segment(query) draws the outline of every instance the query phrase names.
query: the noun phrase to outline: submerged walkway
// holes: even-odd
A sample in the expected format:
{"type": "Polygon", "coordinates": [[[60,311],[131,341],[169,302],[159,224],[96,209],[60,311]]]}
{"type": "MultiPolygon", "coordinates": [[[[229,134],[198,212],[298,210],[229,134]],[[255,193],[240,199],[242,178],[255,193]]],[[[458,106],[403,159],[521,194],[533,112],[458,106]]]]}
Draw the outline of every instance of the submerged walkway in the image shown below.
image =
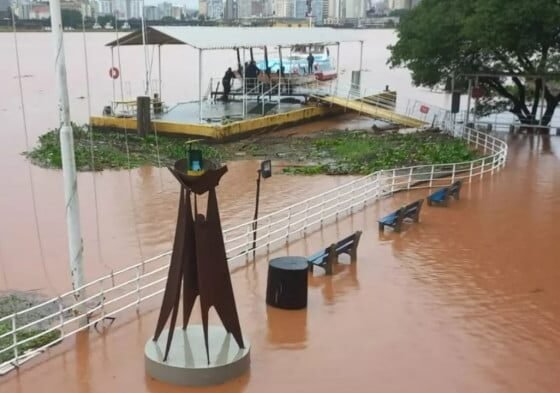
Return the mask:
{"type": "Polygon", "coordinates": [[[416,118],[401,114],[398,113],[393,110],[384,108],[369,103],[362,99],[348,99],[336,96],[317,96],[316,98],[324,102],[331,103],[343,108],[348,109],[373,118],[395,124],[413,128],[418,128],[426,125],[426,123],[416,118]]]}
{"type": "Polygon", "coordinates": [[[428,195],[428,190],[397,194],[286,247],[247,266],[240,262],[233,267],[232,279],[243,331],[252,341],[251,373],[224,385],[202,389],[187,389],[163,384],[145,377],[142,348],[153,333],[160,298],[142,304],[140,317],[132,312],[120,313],[114,325],[101,334],[95,331],[65,340],[63,344],[24,365],[18,374],[14,372],[0,379],[0,392],[35,393],[40,390],[91,393],[131,391],[136,393],[199,392],[373,392],[495,392],[504,393],[553,392],[558,388],[560,370],[560,272],[557,267],[560,243],[556,241],[560,214],[560,139],[552,139],[548,145],[536,137],[520,136],[510,141],[508,164],[499,175],[465,185],[459,202],[451,202],[449,208],[424,208],[420,223],[399,234],[379,235],[376,218],[408,201],[428,195]],[[318,276],[310,281],[309,304],[305,311],[286,311],[269,308],[265,305],[266,261],[276,255],[308,255],[335,240],[359,229],[364,230],[356,265],[338,265],[332,277],[318,276]]]}

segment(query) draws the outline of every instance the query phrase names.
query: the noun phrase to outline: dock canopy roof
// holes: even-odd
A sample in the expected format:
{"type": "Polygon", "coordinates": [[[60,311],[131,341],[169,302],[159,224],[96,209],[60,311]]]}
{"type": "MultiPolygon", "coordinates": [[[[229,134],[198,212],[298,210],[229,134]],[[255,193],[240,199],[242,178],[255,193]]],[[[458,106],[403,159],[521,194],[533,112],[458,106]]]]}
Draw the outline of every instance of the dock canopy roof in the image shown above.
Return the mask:
{"type": "MultiPolygon", "coordinates": [[[[223,27],[179,26],[146,27],[146,45],[188,45],[194,48],[206,50],[211,49],[227,49],[271,46],[275,47],[279,46],[312,45],[317,44],[332,45],[344,42],[360,42],[351,33],[331,28],[297,28],[275,27],[223,27]]],[[[114,47],[118,45],[122,46],[143,45],[142,29],[123,36],[118,39],[107,44],[107,46],[114,47]]]]}

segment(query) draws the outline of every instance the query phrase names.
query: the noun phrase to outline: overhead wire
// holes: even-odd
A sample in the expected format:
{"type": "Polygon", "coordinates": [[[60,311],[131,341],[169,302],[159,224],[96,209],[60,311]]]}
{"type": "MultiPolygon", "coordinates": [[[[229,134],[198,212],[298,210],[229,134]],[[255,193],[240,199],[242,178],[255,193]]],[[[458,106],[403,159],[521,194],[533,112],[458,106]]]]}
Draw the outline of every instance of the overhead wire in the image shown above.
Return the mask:
{"type": "MultiPolygon", "coordinates": [[[[132,183],[130,152],[128,140],[128,129],[125,121],[124,124],[125,143],[127,160],[127,167],[132,210],[135,235],[142,265],[142,272],[145,272],[145,265],[144,256],[138,230],[138,226],[136,214],[136,205],[132,183]]],[[[115,13],[114,17],[116,41],[117,45],[117,57],[118,67],[120,71],[120,87],[121,99],[124,103],[123,71],[122,67],[118,26],[118,21],[115,13]]]]}
{"type": "MultiPolygon", "coordinates": [[[[37,209],[36,195],[33,176],[31,165],[28,160],[27,164],[28,174],[30,183],[32,204],[32,209],[35,226],[35,232],[38,244],[41,264],[49,289],[56,292],[56,290],[47,268],[47,267],[42,238],[40,231],[37,209]]],[[[18,82],[24,134],[25,140],[25,148],[28,152],[30,148],[25,101],[22,80],[21,66],[20,61],[19,48],[15,18],[13,11],[11,17],[16,58],[17,72],[17,78],[18,82]]]]}
{"type": "Polygon", "coordinates": [[[101,244],[100,224],[99,213],[99,207],[97,189],[96,172],[94,152],[94,142],[92,125],[90,121],[92,112],[91,109],[91,93],[90,84],[89,67],[87,45],[87,41],[85,29],[85,14],[82,17],[82,32],[84,56],[86,83],[87,107],[88,119],[87,127],[88,127],[90,158],[90,166],[92,181],[94,203],[95,221],[96,230],[97,250],[99,258],[97,262],[113,273],[113,268],[107,264],[104,260],[101,244]]]}

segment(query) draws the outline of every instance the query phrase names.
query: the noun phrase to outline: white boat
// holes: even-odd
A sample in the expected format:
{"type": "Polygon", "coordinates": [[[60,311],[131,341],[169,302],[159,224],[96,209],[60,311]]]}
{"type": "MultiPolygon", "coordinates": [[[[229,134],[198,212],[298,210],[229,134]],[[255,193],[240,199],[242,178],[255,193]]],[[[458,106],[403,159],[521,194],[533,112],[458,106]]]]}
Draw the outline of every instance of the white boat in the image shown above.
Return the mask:
{"type": "MultiPolygon", "coordinates": [[[[297,45],[292,47],[290,53],[287,57],[282,59],[282,65],[284,69],[284,74],[294,79],[299,79],[304,83],[316,80],[323,81],[331,80],[337,78],[337,70],[333,65],[329,50],[325,45],[313,45],[311,46],[297,45]],[[308,69],[308,59],[309,53],[313,54],[314,60],[312,73],[308,69]]],[[[268,66],[272,74],[277,74],[280,68],[280,58],[273,58],[268,60],[268,66]]],[[[257,63],[257,67],[261,70],[266,70],[266,65],[264,60],[257,63]]]]}
{"type": "Polygon", "coordinates": [[[113,28],[112,24],[109,22],[107,22],[104,27],[105,30],[112,30],[113,28]]]}

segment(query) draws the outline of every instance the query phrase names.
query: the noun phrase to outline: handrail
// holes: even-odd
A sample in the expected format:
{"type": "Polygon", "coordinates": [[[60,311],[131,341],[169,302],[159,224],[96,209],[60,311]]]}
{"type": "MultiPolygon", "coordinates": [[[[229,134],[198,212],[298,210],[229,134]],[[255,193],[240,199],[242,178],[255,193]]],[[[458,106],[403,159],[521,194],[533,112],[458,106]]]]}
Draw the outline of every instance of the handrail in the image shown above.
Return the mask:
{"type": "MultiPolygon", "coordinates": [[[[451,122],[451,116],[445,115],[440,121],[444,129],[454,136],[463,139],[470,145],[488,155],[471,161],[443,164],[424,165],[383,170],[375,172],[258,218],[258,234],[255,250],[268,249],[281,246],[309,232],[320,228],[327,223],[353,213],[386,196],[402,190],[437,187],[462,179],[470,181],[494,174],[505,166],[507,155],[507,144],[497,137],[451,122]]],[[[11,353],[10,359],[0,364],[0,374],[5,373],[18,366],[69,336],[96,324],[131,307],[138,309],[142,301],[163,293],[168,267],[168,258],[172,251],[167,251],[144,261],[96,279],[81,287],[39,304],[1,318],[0,323],[10,324],[11,328],[0,336],[4,340],[13,339],[10,346],[0,349],[0,354],[11,353]],[[54,340],[25,353],[20,353],[20,346],[50,332],[60,332],[54,340]],[[88,290],[89,296],[78,301],[75,296],[82,289],[88,290]],[[22,340],[17,336],[24,332],[35,331],[22,340]],[[87,310],[84,314],[80,312],[84,304],[87,310]],[[40,316],[34,319],[31,312],[40,316]]],[[[254,220],[224,229],[224,241],[229,262],[242,258],[248,259],[253,252],[254,220]]]]}

